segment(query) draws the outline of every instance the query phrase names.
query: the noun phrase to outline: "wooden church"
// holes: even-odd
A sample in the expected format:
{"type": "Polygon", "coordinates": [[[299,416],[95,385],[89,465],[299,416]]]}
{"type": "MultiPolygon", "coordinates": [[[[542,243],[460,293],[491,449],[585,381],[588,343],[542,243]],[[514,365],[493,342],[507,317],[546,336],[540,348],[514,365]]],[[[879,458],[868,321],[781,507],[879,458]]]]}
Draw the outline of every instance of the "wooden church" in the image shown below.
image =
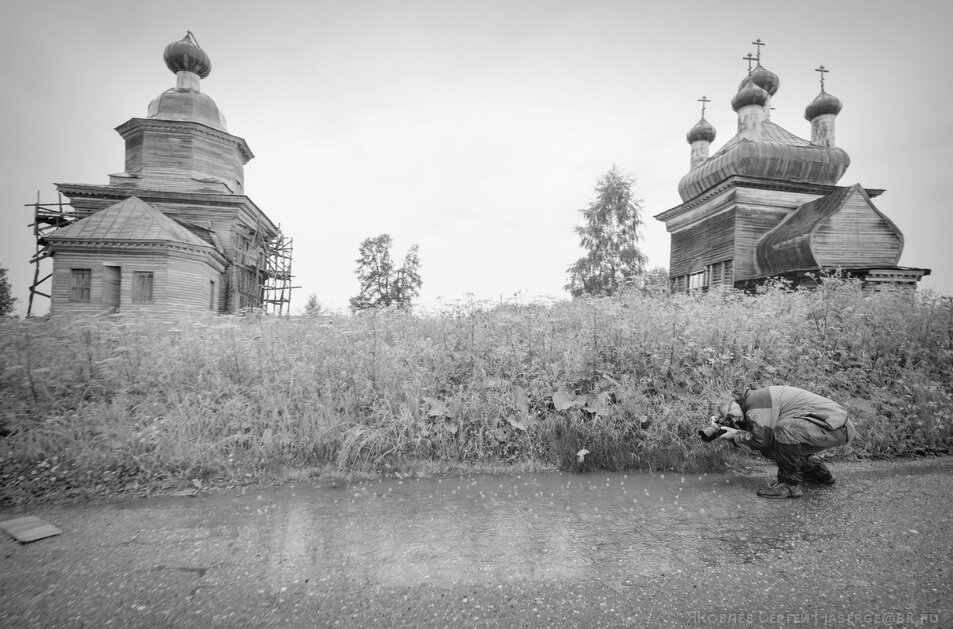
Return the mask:
{"type": "Polygon", "coordinates": [[[72,210],[56,229],[38,239],[52,259],[51,314],[110,312],[138,309],[170,311],[207,311],[226,313],[278,304],[278,313],[290,297],[290,244],[269,217],[244,194],[244,165],[254,156],[243,138],[228,133],[225,120],[214,101],[201,91],[201,82],[211,71],[211,61],[190,32],[182,40],[169,44],[164,51],[165,64],[176,75],[176,85],[150,102],[146,118],[133,118],[116,129],[125,142],[125,170],[109,176],[109,185],[56,184],[61,195],[68,197],[72,210]]]}
{"type": "Polygon", "coordinates": [[[849,155],[835,143],[835,118],[842,109],[841,101],[824,90],[824,67],[820,66],[821,90],[804,112],[811,126],[811,140],[804,140],[771,121],[771,99],[779,89],[779,78],[760,64],[761,40],[757,40],[758,56],[748,55],[749,71],[730,103],[738,116],[737,134],[709,156],[716,129],[704,118],[706,98],[702,96],[702,117],[686,136],[691,148],[690,169],[677,185],[683,203],[656,216],[671,235],[670,279],[676,291],[704,290],[720,286],[749,288],[773,277],[787,278],[797,285],[811,285],[818,273],[836,271],[861,279],[865,286],[899,285],[914,286],[930,270],[897,266],[903,247],[903,235],[894,223],[875,206],[872,200],[884,191],[855,184],[846,187],[837,185],[850,163],[849,155]]]}

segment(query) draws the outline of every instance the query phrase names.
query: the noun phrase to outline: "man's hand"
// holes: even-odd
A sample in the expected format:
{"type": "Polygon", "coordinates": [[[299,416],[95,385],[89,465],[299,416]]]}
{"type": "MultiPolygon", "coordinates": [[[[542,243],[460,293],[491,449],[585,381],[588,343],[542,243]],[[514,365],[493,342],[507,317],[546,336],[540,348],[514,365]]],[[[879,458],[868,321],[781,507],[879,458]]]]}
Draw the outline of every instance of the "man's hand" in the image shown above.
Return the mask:
{"type": "Polygon", "coordinates": [[[741,432],[737,429],[723,426],[720,427],[725,431],[719,438],[724,440],[733,441],[739,437],[741,432]]]}

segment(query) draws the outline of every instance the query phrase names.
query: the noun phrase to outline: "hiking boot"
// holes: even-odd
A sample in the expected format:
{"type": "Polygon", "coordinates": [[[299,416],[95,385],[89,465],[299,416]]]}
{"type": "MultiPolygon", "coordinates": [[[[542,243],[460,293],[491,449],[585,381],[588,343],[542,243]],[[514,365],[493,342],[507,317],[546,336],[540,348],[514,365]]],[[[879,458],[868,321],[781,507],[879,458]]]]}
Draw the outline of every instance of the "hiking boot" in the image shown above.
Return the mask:
{"type": "Polygon", "coordinates": [[[807,469],[802,468],[804,480],[825,485],[833,485],[836,481],[834,476],[823,462],[816,455],[812,455],[806,458],[808,463],[807,469]]]}
{"type": "Polygon", "coordinates": [[[762,488],[757,491],[757,496],[774,499],[800,498],[803,494],[797,485],[790,485],[778,482],[773,484],[767,488],[762,488]]]}

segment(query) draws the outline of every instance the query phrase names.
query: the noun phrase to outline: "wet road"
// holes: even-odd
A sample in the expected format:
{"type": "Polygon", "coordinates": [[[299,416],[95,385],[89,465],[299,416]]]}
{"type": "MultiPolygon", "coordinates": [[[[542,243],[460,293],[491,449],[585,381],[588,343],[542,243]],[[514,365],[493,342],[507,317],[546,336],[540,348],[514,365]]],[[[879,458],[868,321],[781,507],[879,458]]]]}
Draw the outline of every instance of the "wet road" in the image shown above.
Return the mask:
{"type": "Polygon", "coordinates": [[[64,534],[21,546],[7,536],[0,540],[0,625],[7,627],[272,627],[414,627],[425,626],[508,627],[713,626],[738,627],[953,627],[953,458],[914,462],[833,464],[839,483],[830,489],[805,485],[805,498],[775,502],[755,497],[754,490],[770,477],[769,467],[744,475],[553,474],[375,481],[334,488],[303,485],[219,491],[192,497],[157,497],[79,506],[37,506],[24,510],[0,510],[0,520],[33,514],[60,527],[64,534]]]}

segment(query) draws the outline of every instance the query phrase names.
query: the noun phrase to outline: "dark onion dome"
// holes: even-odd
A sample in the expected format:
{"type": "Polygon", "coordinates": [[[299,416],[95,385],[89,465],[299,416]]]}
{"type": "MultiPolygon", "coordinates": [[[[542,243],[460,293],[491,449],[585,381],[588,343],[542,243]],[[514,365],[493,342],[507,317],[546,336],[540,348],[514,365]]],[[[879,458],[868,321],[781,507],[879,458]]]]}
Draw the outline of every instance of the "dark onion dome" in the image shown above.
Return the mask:
{"type": "Polygon", "coordinates": [[[195,73],[201,78],[206,78],[211,70],[211,61],[203,49],[199,47],[192,35],[189,31],[183,39],[168,45],[165,49],[163,57],[168,68],[174,73],[181,71],[187,71],[195,73]]]}
{"type": "Polygon", "coordinates": [[[740,91],[749,79],[756,85],[767,91],[770,96],[774,96],[778,91],[780,83],[779,77],[771,71],[765,68],[759,63],[741,83],[739,86],[740,91]]]}
{"type": "Polygon", "coordinates": [[[836,115],[842,110],[842,104],[840,100],[834,96],[822,90],[818,95],[807,107],[804,116],[809,122],[820,115],[827,114],[832,114],[836,115]]]}
{"type": "Polygon", "coordinates": [[[737,112],[745,106],[754,105],[762,106],[766,105],[770,96],[768,92],[757,85],[749,78],[742,85],[738,92],[732,99],[731,104],[734,111],[737,112]]]}
{"type": "Polygon", "coordinates": [[[713,142],[716,136],[716,130],[703,116],[699,122],[690,129],[686,136],[689,144],[702,140],[709,142],[713,142]]]}

